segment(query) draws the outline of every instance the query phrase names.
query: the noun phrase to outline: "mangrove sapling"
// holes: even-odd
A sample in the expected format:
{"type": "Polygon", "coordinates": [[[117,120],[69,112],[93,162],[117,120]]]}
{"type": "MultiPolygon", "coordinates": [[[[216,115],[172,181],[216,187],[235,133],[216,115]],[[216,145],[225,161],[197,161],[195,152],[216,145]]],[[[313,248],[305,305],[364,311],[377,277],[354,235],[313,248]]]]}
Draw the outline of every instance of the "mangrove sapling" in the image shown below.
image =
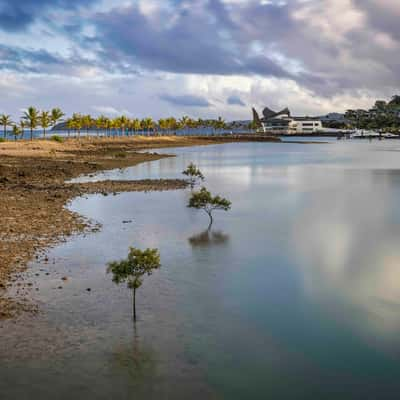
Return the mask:
{"type": "Polygon", "coordinates": [[[130,246],[130,250],[128,256],[125,260],[109,262],[107,272],[113,274],[113,282],[119,284],[126,282],[129,289],[131,289],[133,293],[133,318],[136,322],[136,290],[142,285],[144,276],[153,274],[153,270],[161,268],[160,259],[160,255],[158,249],[152,249],[148,248],[144,251],[130,246]]]}
{"type": "Polygon", "coordinates": [[[226,211],[230,210],[231,206],[231,202],[228,200],[219,196],[220,195],[214,196],[203,186],[199,192],[193,192],[189,200],[188,207],[191,208],[201,209],[205,211],[208,215],[210,219],[210,223],[208,227],[208,231],[211,228],[213,221],[212,211],[217,210],[221,210],[226,211]]]}
{"type": "Polygon", "coordinates": [[[190,163],[186,169],[181,173],[189,177],[189,183],[192,189],[196,185],[197,181],[204,181],[204,176],[194,163],[190,163]]]}

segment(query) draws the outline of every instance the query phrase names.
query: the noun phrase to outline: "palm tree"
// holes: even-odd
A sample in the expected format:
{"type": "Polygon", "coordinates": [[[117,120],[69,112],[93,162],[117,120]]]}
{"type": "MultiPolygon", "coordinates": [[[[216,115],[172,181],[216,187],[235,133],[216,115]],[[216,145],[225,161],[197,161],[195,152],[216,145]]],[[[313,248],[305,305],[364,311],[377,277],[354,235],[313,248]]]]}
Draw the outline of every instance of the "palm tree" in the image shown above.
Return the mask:
{"type": "Polygon", "coordinates": [[[82,118],[81,114],[75,113],[72,115],[72,119],[74,124],[75,129],[78,131],[78,138],[80,138],[80,132],[82,128],[83,124],[82,122],[82,118]]]}
{"type": "Polygon", "coordinates": [[[173,117],[168,117],[170,118],[167,118],[168,133],[170,133],[171,130],[176,130],[178,126],[177,120],[173,117]]]}
{"type": "Polygon", "coordinates": [[[95,121],[95,125],[97,130],[97,136],[99,136],[99,131],[107,128],[107,119],[104,115],[100,115],[95,121]]]}
{"type": "Polygon", "coordinates": [[[42,111],[39,116],[39,122],[41,126],[43,129],[43,136],[45,139],[46,135],[46,130],[50,125],[51,121],[51,117],[49,112],[47,111],[42,111]]]}
{"type": "Polygon", "coordinates": [[[12,124],[11,116],[10,115],[2,114],[0,117],[0,124],[3,125],[4,131],[4,139],[6,139],[7,133],[7,126],[11,126],[12,124]]]}
{"type": "Polygon", "coordinates": [[[81,122],[82,128],[85,128],[86,130],[86,136],[89,136],[89,130],[91,126],[92,120],[91,116],[89,115],[84,115],[82,116],[81,117],[81,122]]]}
{"type": "MultiPolygon", "coordinates": [[[[14,140],[16,141],[18,136],[19,136],[23,133],[23,129],[16,124],[13,124],[12,129],[12,135],[14,136],[14,140]]],[[[21,126],[23,127],[23,122],[21,122],[21,126]]]]}
{"type": "Polygon", "coordinates": [[[129,122],[128,118],[126,116],[122,115],[122,116],[118,118],[119,122],[119,125],[121,129],[121,132],[122,136],[125,136],[125,130],[129,122]]]}
{"type": "Polygon", "coordinates": [[[149,117],[142,120],[142,127],[148,132],[154,128],[154,122],[151,117],[149,117]]]}
{"type": "Polygon", "coordinates": [[[189,129],[193,129],[197,127],[197,121],[191,118],[190,117],[187,124],[189,128],[189,129]]]}
{"type": "Polygon", "coordinates": [[[67,120],[66,124],[68,131],[68,137],[70,137],[70,132],[71,130],[75,130],[75,123],[73,119],[71,118],[67,120]]]}
{"type": "Polygon", "coordinates": [[[113,126],[112,120],[110,118],[106,117],[105,116],[104,127],[106,131],[106,136],[111,136],[111,130],[113,126]]]}
{"type": "Polygon", "coordinates": [[[187,128],[190,118],[187,116],[183,116],[179,121],[179,127],[184,130],[187,128]]]}
{"type": "Polygon", "coordinates": [[[166,129],[167,131],[168,125],[167,119],[159,119],[158,124],[159,127],[161,131],[161,133],[165,132],[166,129]]]}
{"type": "Polygon", "coordinates": [[[133,128],[135,132],[135,134],[142,129],[142,124],[140,120],[136,118],[137,119],[133,119],[132,124],[133,128]]]}
{"type": "Polygon", "coordinates": [[[114,133],[113,138],[114,136],[119,136],[119,130],[121,126],[120,120],[119,117],[112,119],[113,130],[114,128],[114,133]],[[116,131],[116,135],[115,134],[115,129],[116,131]]]}
{"type": "Polygon", "coordinates": [[[51,111],[51,123],[53,127],[57,125],[58,123],[62,121],[62,119],[65,115],[61,110],[60,108],[53,108],[51,111]]]}
{"type": "Polygon", "coordinates": [[[22,138],[24,137],[24,133],[26,126],[27,128],[27,123],[22,119],[21,118],[19,126],[21,130],[21,133],[20,134],[22,138]]]}
{"type": "Polygon", "coordinates": [[[33,140],[33,130],[37,127],[38,123],[38,118],[39,114],[37,108],[30,106],[24,113],[22,117],[25,122],[27,122],[27,126],[29,127],[30,131],[30,140],[33,140]]]}

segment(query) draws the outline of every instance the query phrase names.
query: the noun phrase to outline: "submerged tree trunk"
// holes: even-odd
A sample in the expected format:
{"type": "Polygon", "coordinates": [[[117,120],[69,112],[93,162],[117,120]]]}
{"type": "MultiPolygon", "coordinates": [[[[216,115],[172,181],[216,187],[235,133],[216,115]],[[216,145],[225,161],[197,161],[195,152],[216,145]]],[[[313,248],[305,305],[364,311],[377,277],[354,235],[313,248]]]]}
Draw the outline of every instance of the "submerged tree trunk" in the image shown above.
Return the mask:
{"type": "Polygon", "coordinates": [[[211,229],[213,222],[213,218],[211,212],[207,212],[208,216],[209,214],[210,222],[207,230],[209,231],[211,229]]]}
{"type": "Polygon", "coordinates": [[[136,321],[136,290],[134,287],[133,292],[133,320],[136,321]]]}

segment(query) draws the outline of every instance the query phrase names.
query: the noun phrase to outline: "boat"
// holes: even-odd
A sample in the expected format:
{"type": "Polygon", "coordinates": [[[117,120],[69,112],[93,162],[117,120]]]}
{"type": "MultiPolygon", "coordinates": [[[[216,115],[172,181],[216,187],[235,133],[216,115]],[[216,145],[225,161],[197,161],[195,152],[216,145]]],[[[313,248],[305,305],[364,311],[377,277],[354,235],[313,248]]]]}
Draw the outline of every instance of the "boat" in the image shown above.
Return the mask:
{"type": "Polygon", "coordinates": [[[395,134],[391,133],[386,133],[382,134],[382,137],[386,139],[400,139],[400,135],[395,134]]]}
{"type": "Polygon", "coordinates": [[[356,130],[356,132],[350,135],[350,138],[353,139],[367,139],[378,138],[382,138],[383,136],[381,133],[373,131],[367,130],[356,130]]]}

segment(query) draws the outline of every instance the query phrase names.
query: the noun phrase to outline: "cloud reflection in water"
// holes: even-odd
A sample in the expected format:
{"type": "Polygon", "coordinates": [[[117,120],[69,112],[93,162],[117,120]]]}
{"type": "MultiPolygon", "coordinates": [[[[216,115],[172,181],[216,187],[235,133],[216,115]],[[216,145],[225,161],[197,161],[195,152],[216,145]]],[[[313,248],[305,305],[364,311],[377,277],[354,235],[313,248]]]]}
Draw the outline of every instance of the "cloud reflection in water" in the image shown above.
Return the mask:
{"type": "MultiPolygon", "coordinates": [[[[396,200],[400,194],[400,171],[350,170],[338,180],[336,176],[330,189],[326,191],[326,181],[330,179],[328,173],[323,180],[324,190],[312,191],[312,195],[308,197],[309,205],[302,209],[302,213],[295,221],[293,231],[293,245],[296,250],[295,254],[302,268],[304,283],[304,289],[313,301],[320,304],[330,312],[339,314],[340,318],[355,326],[358,331],[371,337],[377,335],[384,340],[397,343],[400,330],[400,212],[396,200]]],[[[315,174],[307,178],[314,181],[322,176],[315,174]]],[[[299,186],[307,186],[306,182],[298,181],[299,186]]]]}

